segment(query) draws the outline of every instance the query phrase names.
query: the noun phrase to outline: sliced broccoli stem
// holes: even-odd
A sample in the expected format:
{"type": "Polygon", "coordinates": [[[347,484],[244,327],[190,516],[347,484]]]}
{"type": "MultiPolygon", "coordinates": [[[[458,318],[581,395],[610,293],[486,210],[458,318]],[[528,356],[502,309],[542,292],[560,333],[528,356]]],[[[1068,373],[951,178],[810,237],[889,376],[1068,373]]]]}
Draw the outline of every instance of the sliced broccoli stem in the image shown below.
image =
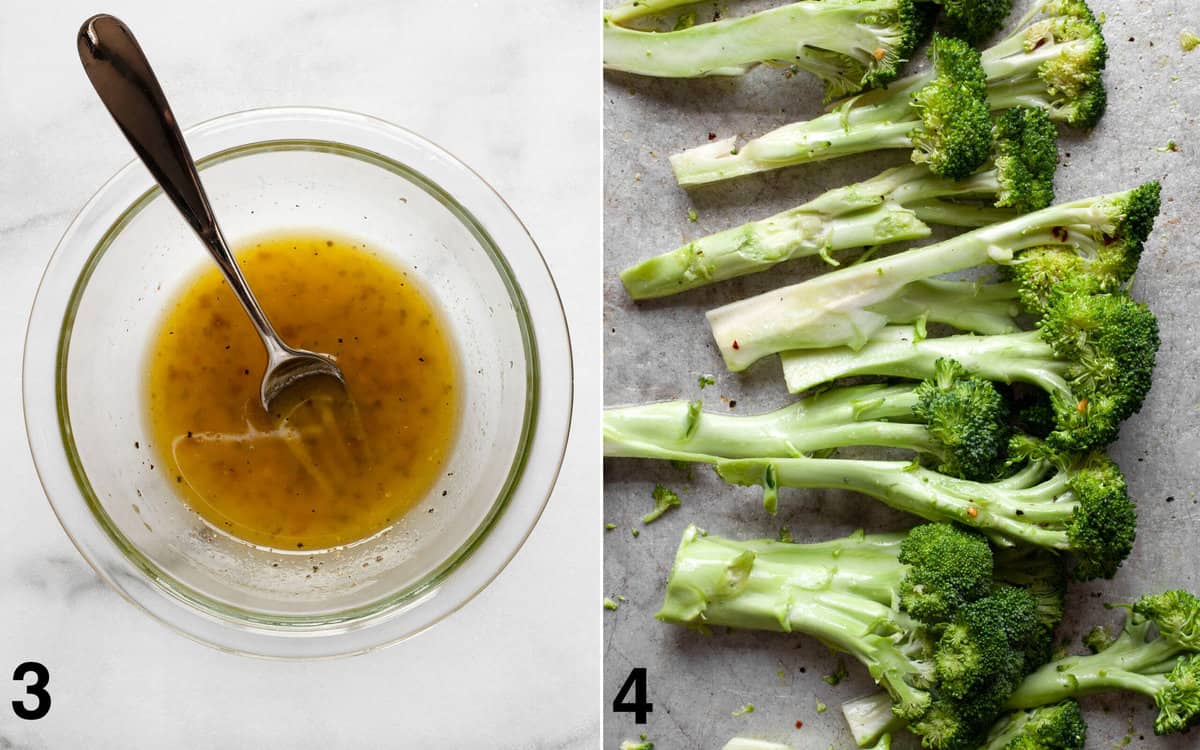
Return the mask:
{"type": "Polygon", "coordinates": [[[873,386],[835,390],[797,402],[768,413],[747,417],[700,412],[698,403],[676,401],[607,409],[604,415],[604,452],[609,457],[631,457],[712,463],[725,458],[762,457],[792,457],[840,447],[868,445],[899,448],[941,456],[941,446],[924,425],[889,420],[911,420],[918,401],[914,385],[881,388],[873,386]]]}
{"type": "Polygon", "coordinates": [[[606,11],[605,16],[607,20],[623,25],[640,18],[659,14],[679,8],[704,4],[699,0],[627,0],[606,11]]]}
{"type": "Polygon", "coordinates": [[[962,523],[1004,543],[1020,542],[1048,549],[1069,550],[1071,546],[1067,531],[1078,507],[1065,472],[1055,472],[1036,485],[1025,489],[1014,489],[953,478],[906,462],[821,458],[786,458],[769,460],[741,459],[716,462],[716,470],[725,481],[740,485],[759,485],[765,488],[790,487],[817,489],[847,489],[870,496],[895,509],[933,521],[962,523]]]}
{"type": "Polygon", "coordinates": [[[892,204],[883,204],[844,215],[830,215],[802,206],[765,219],[703,237],[673,251],[645,260],[621,272],[621,279],[631,297],[638,299],[661,297],[699,287],[711,283],[765,270],[787,260],[871,245],[923,238],[932,231],[910,211],[892,204]]]}
{"type": "Polygon", "coordinates": [[[799,393],[839,378],[861,375],[872,375],[922,379],[933,376],[938,359],[945,358],[957,360],[967,372],[993,381],[1007,383],[1024,382],[1036,385],[1051,394],[1061,394],[1065,399],[1071,396],[1070,384],[1065,377],[1068,366],[1058,357],[1037,330],[986,336],[958,335],[915,341],[912,329],[904,326],[892,326],[875,333],[867,344],[855,351],[847,347],[824,350],[805,349],[783,352],[781,359],[786,382],[790,392],[799,393]]]}
{"type": "Polygon", "coordinates": [[[1065,657],[1045,665],[1028,675],[1008,700],[1007,707],[1011,709],[1026,709],[1056,703],[1069,698],[1113,691],[1131,691],[1154,698],[1170,684],[1167,675],[1175,665],[1175,659],[1187,650],[1167,638],[1158,638],[1145,642],[1149,623],[1142,623],[1127,630],[1109,647],[1096,654],[1065,657]]]}
{"type": "Polygon", "coordinates": [[[880,691],[842,704],[842,712],[857,746],[866,747],[876,744],[883,736],[893,734],[906,727],[907,721],[895,714],[891,697],[886,692],[880,691]]]}
{"type": "Polygon", "coordinates": [[[753,139],[738,147],[736,136],[722,139],[673,155],[670,159],[678,184],[684,188],[786,167],[885,149],[913,149],[911,133],[920,123],[919,117],[904,99],[899,106],[895,103],[826,114],[812,120],[790,124],[753,139]]]}
{"type": "MultiPolygon", "coordinates": [[[[1002,224],[983,227],[943,242],[912,249],[891,256],[851,266],[806,281],[723,306],[707,313],[712,332],[728,368],[739,372],[764,356],[792,349],[837,346],[863,347],[874,333],[890,323],[903,322],[870,312],[872,307],[901,292],[910,283],[980,266],[1011,264],[1021,251],[1034,247],[1052,245],[1074,247],[1083,253],[1096,245],[1098,233],[1111,228],[1111,219],[1105,211],[1108,202],[1120,195],[1097,197],[1055,206],[1018,217],[1002,224]]],[[[945,322],[956,325],[954,317],[945,322]]]]}
{"type": "Polygon", "coordinates": [[[907,678],[924,673],[926,668],[905,654],[899,635],[914,628],[914,623],[892,606],[906,568],[897,561],[905,534],[867,535],[820,544],[795,545],[769,541],[739,542],[703,535],[693,526],[686,531],[669,578],[663,607],[656,616],[666,622],[697,627],[718,626],[805,633],[838,650],[847,652],[868,666],[873,676],[900,700],[918,702],[922,700],[907,678]]]}
{"type": "MultiPolygon", "coordinates": [[[[642,75],[673,78],[742,74],[761,62],[793,63],[804,68],[808,63],[807,48],[845,57],[849,73],[857,69],[859,82],[873,72],[897,63],[895,54],[903,51],[909,30],[898,17],[904,3],[900,0],[824,0],[820,2],[805,0],[740,17],[732,17],[675,31],[659,33],[622,28],[609,13],[604,24],[604,67],[642,75]],[[876,49],[885,54],[876,58],[876,49]],[[875,18],[883,23],[870,23],[875,18]]],[[[815,72],[828,74],[828,62],[820,61],[815,72]]]]}

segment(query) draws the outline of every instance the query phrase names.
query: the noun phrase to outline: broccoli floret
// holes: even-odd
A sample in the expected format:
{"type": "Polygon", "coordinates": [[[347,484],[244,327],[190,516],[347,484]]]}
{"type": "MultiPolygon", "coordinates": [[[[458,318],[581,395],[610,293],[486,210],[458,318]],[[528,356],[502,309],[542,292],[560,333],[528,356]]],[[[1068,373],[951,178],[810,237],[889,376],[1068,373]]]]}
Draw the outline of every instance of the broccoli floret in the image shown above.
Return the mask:
{"type": "Polygon", "coordinates": [[[659,484],[655,486],[652,494],[655,504],[654,508],[648,513],[642,516],[642,523],[647,524],[654,522],[670,509],[681,504],[679,497],[676,493],[663,485],[659,484]]]}
{"type": "MultiPolygon", "coordinates": [[[[992,725],[984,739],[963,736],[961,719],[953,713],[956,707],[949,703],[931,711],[926,723],[938,722],[944,731],[943,741],[973,750],[1082,750],[1086,735],[1086,725],[1076,700],[1070,699],[1059,703],[1028,710],[1016,710],[1003,714],[992,725]]],[[[905,723],[896,719],[886,692],[845,702],[842,709],[852,734],[861,748],[902,728],[905,723]]],[[[976,703],[965,706],[969,713],[976,708],[976,703]]]]}
{"type": "MultiPolygon", "coordinates": [[[[908,294],[914,283],[928,283],[936,277],[977,267],[1022,265],[1027,250],[1054,246],[1083,257],[1102,259],[1107,267],[1118,268],[1125,279],[1135,269],[1158,208],[1160,191],[1156,182],[1129,191],[1060,204],[1001,223],[977,229],[936,244],[914,248],[887,257],[850,266],[802,282],[720,307],[707,313],[713,334],[729,369],[738,371],[769,354],[792,350],[844,346],[859,349],[885,326],[899,322],[889,307],[908,294]]],[[[969,305],[944,322],[970,331],[969,305]]],[[[1097,289],[1095,284],[1076,281],[1076,295],[1081,297],[1097,289]]],[[[1027,288],[1023,280],[1015,285],[1018,297],[1045,294],[1027,288]]]]}
{"type": "Polygon", "coordinates": [[[694,527],[686,531],[668,581],[665,600],[658,619],[694,627],[726,626],[808,634],[857,658],[889,693],[893,710],[935,750],[964,750],[980,739],[1011,690],[1026,672],[1025,655],[1041,629],[1035,597],[1021,589],[994,583],[992,550],[981,535],[951,524],[928,524],[904,534],[862,535],[816,544],[781,544],[772,540],[739,542],[699,533],[694,527]],[[981,687],[977,695],[965,686],[981,687]]]}
{"type": "Polygon", "coordinates": [[[609,69],[656,77],[679,78],[744,74],[760,63],[790,66],[809,71],[824,80],[827,100],[893,81],[900,67],[923,40],[928,28],[928,8],[911,0],[804,0],[740,17],[730,17],[662,33],[633,29],[622,25],[639,16],[660,12],[681,4],[678,0],[662,0],[636,8],[621,5],[604,15],[604,66],[609,69]]]}
{"type": "Polygon", "coordinates": [[[986,39],[999,29],[1010,12],[1012,4],[1011,0],[934,0],[942,5],[952,34],[973,43],[986,39]]]}
{"type": "Polygon", "coordinates": [[[876,446],[910,450],[925,457],[944,474],[979,480],[994,479],[1005,465],[1010,431],[1007,402],[992,382],[968,375],[956,362],[946,360],[937,364],[933,376],[923,383],[891,386],[871,385],[832,389],[806,398],[772,412],[755,416],[738,416],[700,411],[698,402],[675,401],[606,409],[604,417],[605,456],[713,463],[728,458],[792,457],[827,453],[833,449],[852,446],[876,446]]]}
{"type": "Polygon", "coordinates": [[[972,173],[988,159],[992,144],[992,125],[979,53],[962,40],[935,34],[929,51],[934,64],[929,76],[903,86],[891,85],[872,107],[850,107],[807,121],[787,125],[737,147],[735,138],[718,140],[672,157],[672,165],[680,185],[695,185],[788,166],[889,148],[913,149],[913,162],[926,164],[935,175],[960,179],[972,173]]]}
{"type": "Polygon", "coordinates": [[[1158,735],[1185,731],[1200,718],[1200,600],[1188,591],[1174,590],[1143,597],[1130,606],[1121,634],[1109,645],[1098,653],[1082,656],[1068,656],[1045,665],[1029,675],[1009,697],[1006,704],[1011,709],[1032,709],[1080,696],[1109,691],[1128,691],[1148,696],[1154,700],[1160,710],[1153,728],[1158,735]]]}
{"type": "Polygon", "coordinates": [[[642,261],[622,271],[621,278],[629,294],[636,299],[660,297],[771,268],[790,259],[820,255],[837,266],[832,254],[846,249],[926,237],[931,231],[925,222],[974,227],[1009,220],[1024,212],[1043,209],[1053,201],[1053,182],[1057,163],[1056,128],[1042,109],[1015,108],[1001,114],[992,128],[994,144],[990,160],[978,170],[961,180],[935,176],[926,165],[911,165],[890,169],[869,180],[831,190],[809,202],[767,218],[698,238],[679,248],[642,261]]]}
{"type": "Polygon", "coordinates": [[[874,497],[891,507],[932,521],[955,522],[977,529],[1000,544],[1022,544],[1053,551],[1070,552],[1076,561],[1073,573],[1078,579],[1111,578],[1131,550],[1136,528],[1136,513],[1118,466],[1099,451],[1085,454],[1057,457],[1057,461],[1029,460],[1015,475],[990,483],[961,480],[901,461],[819,458],[747,459],[720,461],[715,465],[719,475],[732,484],[763,486],[773,501],[777,487],[848,489],[874,497]]]}

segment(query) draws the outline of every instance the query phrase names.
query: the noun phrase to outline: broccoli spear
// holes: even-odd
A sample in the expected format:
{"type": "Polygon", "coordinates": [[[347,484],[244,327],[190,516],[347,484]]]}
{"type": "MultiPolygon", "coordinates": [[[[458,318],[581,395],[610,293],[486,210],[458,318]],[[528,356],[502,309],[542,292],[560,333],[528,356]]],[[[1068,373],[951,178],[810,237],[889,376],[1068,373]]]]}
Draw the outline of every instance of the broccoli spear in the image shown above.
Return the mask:
{"type": "Polygon", "coordinates": [[[807,634],[860,660],[890,695],[897,714],[924,738],[926,747],[942,750],[973,749],[1014,686],[1026,672],[1026,653],[1044,650],[1037,642],[1051,637],[1038,619],[1036,601],[1026,590],[994,583],[994,557],[981,536],[950,524],[930,524],[899,534],[862,535],[817,544],[789,544],[768,540],[739,542],[701,534],[694,526],[686,530],[669,577],[659,620],[701,628],[724,626],[807,634]]]}
{"type": "Polygon", "coordinates": [[[1023,381],[1042,389],[1049,398],[1049,410],[1054,422],[1046,441],[1057,450],[1082,450],[1104,446],[1116,438],[1122,421],[1138,411],[1151,385],[1159,339],[1157,320],[1150,310],[1123,294],[1087,294],[1065,283],[1056,290],[1035,331],[985,336],[960,335],[916,341],[908,328],[892,327],[879,332],[857,352],[846,348],[788,352],[782,358],[787,387],[797,393],[824,382],[855,375],[879,375],[914,378],[930,377],[943,357],[956,360],[971,374],[999,382],[1023,381]]]}
{"type": "MultiPolygon", "coordinates": [[[[775,507],[779,487],[852,490],[872,497],[891,507],[932,521],[957,522],[976,529],[1002,545],[1020,544],[1073,554],[1075,561],[1074,575],[1081,580],[1112,577],[1132,549],[1136,526],[1136,513],[1123,475],[1117,465],[1100,451],[1075,456],[1029,459],[1017,474],[992,482],[977,482],[955,478],[902,461],[820,458],[742,459],[717,461],[716,472],[731,484],[763,486],[765,506],[775,507]]],[[[1009,450],[1018,456],[1025,447],[1015,447],[1009,450]]]]}
{"type": "Polygon", "coordinates": [[[1153,728],[1158,735],[1185,731],[1200,719],[1200,599],[1186,591],[1174,590],[1140,598],[1129,609],[1123,630],[1113,643],[1096,654],[1081,656],[1068,656],[1045,665],[1028,676],[1008,699],[1008,708],[1030,709],[1075,697],[1110,691],[1127,691],[1151,697],[1160,709],[1153,728]]]}
{"type": "MultiPolygon", "coordinates": [[[[1054,275],[1068,272],[1096,276],[1099,291],[1111,290],[1128,279],[1135,269],[1161,203],[1159,183],[1151,182],[1129,191],[1059,204],[999,224],[983,227],[942,242],[900,252],[891,256],[843,268],[806,281],[719,307],[707,314],[714,337],[728,368],[737,371],[770,354],[795,349],[837,346],[862,347],[872,335],[890,323],[902,322],[879,308],[908,291],[913,283],[982,266],[1013,266],[1022,298],[1045,297],[1048,289],[1060,281],[1054,275]],[[1074,266],[1056,259],[1069,253],[1081,258],[1074,266]],[[1032,269],[1015,268],[1032,262],[1032,269]]],[[[969,331],[969,318],[950,317],[943,321],[969,331]]]]}
{"type": "Polygon", "coordinates": [[[962,145],[980,139],[983,122],[973,107],[965,112],[956,111],[962,100],[951,93],[955,81],[971,80],[971,90],[981,86],[988,107],[997,112],[1019,105],[1044,108],[1053,120],[1078,127],[1092,127],[1102,116],[1107,98],[1101,77],[1108,51],[1100,28],[1085,0],[1039,0],[1014,33],[992,46],[970,67],[961,44],[951,60],[944,41],[933,45],[934,70],[895,81],[888,89],[868,92],[839,105],[836,110],[809,121],[789,124],[738,146],[736,138],[722,139],[675,155],[671,159],[679,185],[690,186],[866,150],[911,147],[906,137],[911,130],[918,147],[913,160],[935,158],[934,172],[959,178],[976,168],[985,156],[962,145]],[[979,155],[974,163],[963,155],[979,155]]]}
{"type": "Polygon", "coordinates": [[[735,137],[718,140],[670,157],[679,185],[696,185],[793,165],[890,148],[913,149],[912,161],[926,165],[936,175],[953,178],[965,178],[987,161],[992,145],[992,124],[979,52],[962,40],[934,35],[930,53],[933,61],[932,80],[909,80],[889,86],[886,96],[870,107],[854,107],[824,115],[813,120],[787,125],[737,147],[735,137]]]}
{"type": "Polygon", "coordinates": [[[780,457],[796,457],[848,446],[879,446],[906,449],[932,457],[941,473],[979,480],[995,479],[1004,461],[1010,432],[1007,403],[990,381],[967,376],[959,364],[947,359],[938,363],[934,377],[918,383],[891,386],[871,385],[834,389],[808,397],[770,413],[747,417],[701,412],[698,402],[675,401],[606,409],[603,423],[605,456],[646,458],[714,463],[721,459],[780,457]]]}
{"type": "Polygon", "coordinates": [[[740,17],[732,17],[668,32],[641,31],[619,25],[631,18],[626,5],[605,14],[603,44],[605,68],[656,77],[683,78],[717,75],[741,75],[760,63],[791,65],[810,71],[825,81],[827,100],[893,81],[913,49],[922,41],[927,27],[925,11],[911,0],[803,0],[740,17]]]}
{"type": "Polygon", "coordinates": [[[1056,129],[1044,110],[1019,107],[1003,112],[995,124],[992,158],[982,169],[959,181],[933,175],[924,164],[893,168],[869,180],[830,191],[809,202],[779,214],[697,239],[678,249],[650,258],[622,271],[621,278],[629,294],[636,299],[659,297],[767,269],[783,261],[818,254],[837,265],[828,254],[850,248],[922,238],[931,232],[925,221],[962,226],[981,226],[1014,218],[1020,213],[1046,208],[1053,200],[1053,180],[1057,162],[1056,129]]]}

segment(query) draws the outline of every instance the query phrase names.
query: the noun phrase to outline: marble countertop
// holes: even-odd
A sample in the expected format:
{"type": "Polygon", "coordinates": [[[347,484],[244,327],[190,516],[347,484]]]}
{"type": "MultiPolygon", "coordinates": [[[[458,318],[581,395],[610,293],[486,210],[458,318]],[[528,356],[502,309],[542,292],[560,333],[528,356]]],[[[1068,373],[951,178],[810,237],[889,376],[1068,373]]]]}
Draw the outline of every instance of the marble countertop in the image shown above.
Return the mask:
{"type": "MultiPolygon", "coordinates": [[[[749,137],[820,112],[820,85],[805,73],[785,80],[780,71],[760,68],[741,78],[670,81],[608,73],[605,77],[605,404],[613,405],[668,399],[703,399],[707,409],[752,415],[789,402],[775,357],[737,375],[725,370],[702,313],[709,308],[821,273],[824,263],[814,258],[667,299],[632,304],[616,274],[634,261],[684,244],[695,238],[793,207],[830,188],[867,178],[907,158],[901,151],[835,160],[685,192],[676,186],[666,157],[705,142],[708,135],[749,137]],[[712,374],[717,382],[701,391],[697,378],[712,374]]],[[[1069,622],[1059,633],[1074,641],[1094,623],[1118,624],[1121,616],[1100,606],[1167,588],[1200,586],[1200,553],[1194,540],[1200,517],[1200,384],[1195,317],[1200,247],[1194,230],[1200,170],[1200,52],[1180,49],[1180,30],[1200,31],[1200,6],[1188,0],[1088,0],[1093,9],[1106,15],[1104,30],[1111,51],[1106,78],[1110,108],[1094,132],[1063,134],[1056,192],[1064,200],[1124,189],[1150,179],[1162,180],[1164,208],[1141,260],[1134,290],[1159,316],[1162,338],[1154,386],[1140,413],[1126,422],[1111,453],[1124,470],[1138,507],[1140,539],[1117,578],[1072,586],[1069,622]]],[[[686,474],[662,462],[606,461],[605,520],[618,526],[605,537],[605,596],[625,596],[617,612],[605,612],[605,696],[611,700],[634,666],[648,668],[649,700],[656,705],[647,725],[635,726],[632,714],[613,715],[605,727],[606,748],[644,732],[660,748],[718,748],[738,734],[788,743],[799,750],[853,747],[838,705],[873,689],[865,670],[848,658],[849,679],[834,687],[819,679],[835,670],[838,659],[813,639],[750,631],[704,636],[653,620],[684,527],[692,522],[718,535],[739,538],[776,537],[786,524],[797,542],[847,535],[858,527],[881,532],[913,521],[861,496],[831,491],[783,490],[775,518],[762,513],[760,489],[728,487],[704,466],[686,474]],[[638,519],[652,507],[651,490],[658,481],[678,491],[683,505],[647,527],[638,519]],[[737,713],[747,702],[756,706],[754,713],[737,713]]],[[[1111,695],[1086,699],[1090,750],[1181,750],[1200,746],[1196,734],[1154,738],[1151,703],[1134,695],[1111,695]]],[[[1012,23],[1031,5],[1030,0],[1016,0],[1012,23]]]]}
{"type": "MultiPolygon", "coordinates": [[[[74,37],[79,24],[98,8],[80,0],[7,5],[0,26],[0,248],[0,451],[4,467],[0,517],[0,748],[359,748],[368,747],[591,748],[600,732],[600,539],[598,414],[600,375],[597,367],[577,367],[575,428],[557,491],[525,547],[491,587],[458,613],[420,637],[367,656],[317,663],[277,663],[227,655],[185,640],[136,610],[101,583],[71,545],[47,505],[30,460],[20,411],[19,374],[25,323],[44,264],[73,215],[102,182],[132,156],[89,86],[77,60],[74,37]],[[21,721],[8,708],[23,692],[9,672],[23,660],[41,660],[51,671],[52,710],[39,721],[21,721]]],[[[484,175],[524,219],[556,275],[574,336],[576,363],[599,361],[599,339],[582,334],[601,325],[595,295],[600,274],[600,78],[593,2],[518,3],[295,0],[286,4],[214,0],[186,8],[143,0],[114,0],[104,9],[124,19],[138,35],[184,125],[232,111],[269,105],[322,105],[361,111],[402,124],[442,145],[484,175]]]]}

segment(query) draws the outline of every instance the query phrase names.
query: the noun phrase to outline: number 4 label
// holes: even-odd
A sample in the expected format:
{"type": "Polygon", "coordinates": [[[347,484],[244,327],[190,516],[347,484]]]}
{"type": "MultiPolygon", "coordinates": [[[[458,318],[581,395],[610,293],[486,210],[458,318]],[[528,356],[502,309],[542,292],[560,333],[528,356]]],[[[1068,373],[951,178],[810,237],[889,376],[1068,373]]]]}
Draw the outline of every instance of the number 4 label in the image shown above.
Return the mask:
{"type": "Polygon", "coordinates": [[[616,713],[634,713],[635,724],[641,725],[647,723],[647,715],[653,711],[653,704],[647,701],[647,670],[643,667],[635,667],[631,672],[613,700],[612,711],[616,713]],[[631,691],[633,692],[633,701],[627,700],[631,691]]]}

